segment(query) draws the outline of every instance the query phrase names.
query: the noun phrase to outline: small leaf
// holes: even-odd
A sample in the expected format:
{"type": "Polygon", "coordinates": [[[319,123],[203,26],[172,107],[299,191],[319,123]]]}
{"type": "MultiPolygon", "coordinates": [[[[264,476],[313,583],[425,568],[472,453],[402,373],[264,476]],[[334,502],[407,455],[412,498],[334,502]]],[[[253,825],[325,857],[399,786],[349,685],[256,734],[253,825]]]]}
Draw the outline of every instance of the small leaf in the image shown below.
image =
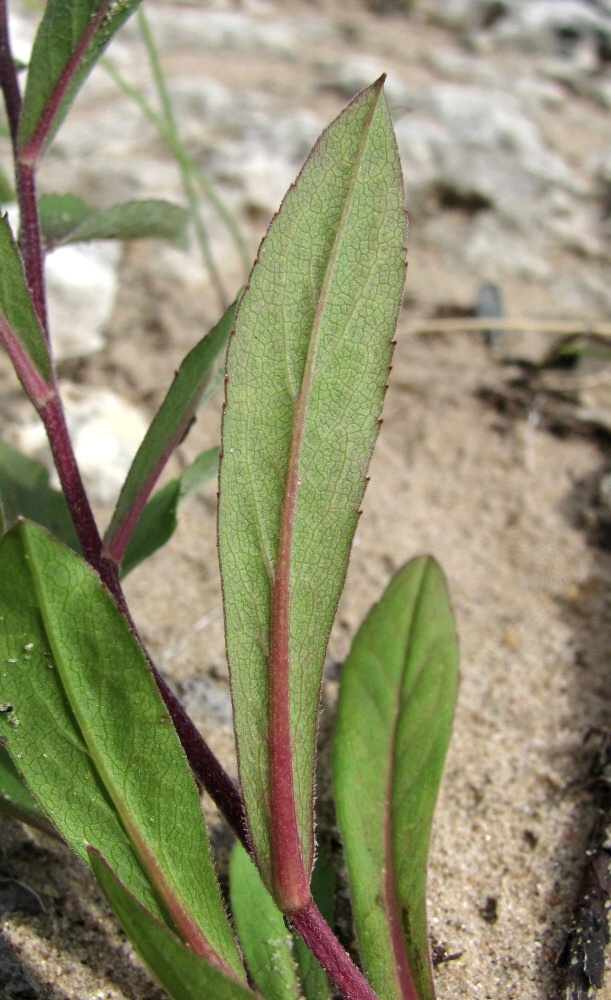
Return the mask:
{"type": "Polygon", "coordinates": [[[139,0],[47,0],[31,53],[26,88],[21,112],[18,138],[22,157],[36,159],[63,120],[82,83],[110,40],[138,5],[139,0]]]}
{"type": "Polygon", "coordinates": [[[134,946],[157,980],[174,1000],[202,1000],[206,997],[216,1000],[253,1000],[255,995],[251,991],[225,976],[184,945],[166,926],[156,919],[141,905],[116,876],[103,857],[93,849],[89,848],[90,863],[114,912],[134,946]]]}
{"type": "Polygon", "coordinates": [[[146,504],[142,512],[127,546],[121,565],[121,574],[124,578],[133,568],[145,560],[167,542],[177,527],[178,519],[177,515],[179,503],[186,497],[191,495],[218,472],[219,448],[212,448],[200,454],[191,465],[187,467],[181,475],[168,483],[154,494],[146,504]]]}
{"type": "Polygon", "coordinates": [[[53,821],[82,856],[85,841],[104,849],[111,859],[115,843],[100,843],[108,830],[107,818],[100,833],[93,815],[100,807],[100,791],[108,804],[115,827],[125,831],[155,890],[143,893],[131,879],[122,856],[113,867],[148,908],[160,916],[167,913],[183,937],[195,949],[240,977],[242,968],[214,874],[197,790],[183,751],[141,649],[105,588],[87,564],[37,526],[23,521],[0,542],[0,614],[5,618],[0,636],[0,658],[4,657],[4,669],[0,675],[0,698],[12,703],[18,726],[11,726],[0,714],[0,730],[15,761],[53,821]],[[74,816],[72,796],[80,794],[86,801],[81,815],[74,816]],[[74,782],[84,783],[86,791],[75,792],[74,782]],[[47,699],[54,696],[50,719],[47,699]],[[162,910],[154,900],[155,893],[162,900],[162,910]],[[65,760],[58,757],[67,748],[65,760]]]}
{"type": "MultiPolygon", "coordinates": [[[[4,747],[0,745],[0,812],[5,812],[21,822],[25,823],[57,836],[46,816],[20,776],[13,762],[4,747]]],[[[7,712],[9,720],[15,716],[8,710],[7,703],[3,703],[0,707],[0,712],[7,712]]]]}
{"type": "Polygon", "coordinates": [[[54,536],[74,550],[80,553],[80,547],[66,501],[63,493],[51,487],[48,469],[41,463],[23,455],[4,442],[0,440],[0,503],[6,530],[21,517],[30,519],[47,528],[54,536]]]}
{"type": "Polygon", "coordinates": [[[187,242],[186,230],[188,222],[188,213],[183,207],[163,200],[145,200],[128,202],[116,205],[104,210],[96,210],[75,195],[45,195],[39,199],[39,210],[42,233],[49,246],[104,239],[124,239],[155,237],[165,239],[183,249],[187,242]]]}
{"type": "Polygon", "coordinates": [[[106,555],[117,563],[121,563],[128,542],[149,496],[171,454],[184,437],[197,409],[214,377],[230,333],[237,305],[233,303],[216,325],[190,352],[183,361],[160,408],[155,416],[135,457],[120,494],[118,502],[104,539],[106,555]]]}
{"type": "Polygon", "coordinates": [[[430,1000],[435,996],[429,958],[426,916],[426,868],[432,817],[449,739],[456,696],[458,655],[455,625],[442,572],[432,557],[413,559],[397,573],[360,628],[342,670],[334,748],[334,783],[337,815],[349,873],[355,924],[363,966],[374,989],[386,1000],[430,1000]]]}
{"type": "Polygon", "coordinates": [[[236,842],[232,852],[230,871],[230,886],[232,911],[238,936],[251,977],[266,1000],[299,1000],[300,995],[295,970],[292,948],[292,936],[287,929],[282,915],[263,884],[255,866],[242,846],[236,842]]]}
{"type": "Polygon", "coordinates": [[[360,94],[321,136],[265,237],[241,303],[229,349],[220,477],[219,544],[240,778],[257,865],[281,908],[288,911],[305,904],[313,855],[313,778],[319,694],[325,649],[342,585],[384,397],[404,279],[405,219],[401,170],[381,80],[360,94]]]}
{"type": "MultiPolygon", "coordinates": [[[[37,382],[49,383],[51,379],[51,366],[45,339],[31,300],[19,251],[6,216],[0,216],[0,343],[3,343],[22,381],[35,376],[32,367],[38,377],[37,382]]],[[[44,391],[45,386],[38,384],[37,389],[44,391]]]]}

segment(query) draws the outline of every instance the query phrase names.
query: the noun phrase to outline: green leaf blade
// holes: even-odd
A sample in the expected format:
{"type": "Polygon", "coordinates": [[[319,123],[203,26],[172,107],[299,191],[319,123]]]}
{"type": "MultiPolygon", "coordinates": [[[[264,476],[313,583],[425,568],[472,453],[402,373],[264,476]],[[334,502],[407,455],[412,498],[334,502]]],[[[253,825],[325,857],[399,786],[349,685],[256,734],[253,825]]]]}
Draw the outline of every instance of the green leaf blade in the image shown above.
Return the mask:
{"type": "Polygon", "coordinates": [[[143,908],[117,877],[100,853],[90,848],[89,853],[91,866],[110,904],[141,957],[161,985],[174,1000],[200,1000],[204,997],[210,997],[216,1000],[252,1000],[254,993],[225,976],[186,946],[164,925],[143,908]]]}
{"type": "Polygon", "coordinates": [[[114,808],[105,794],[81,733],[69,708],[38,607],[20,527],[11,530],[0,542],[0,700],[13,706],[13,712],[0,715],[0,733],[17,769],[32,789],[45,812],[70,846],[86,862],[85,843],[90,842],[103,850],[124,881],[151,912],[165,921],[166,916],[136,855],[114,808]]]}
{"type": "Polygon", "coordinates": [[[165,544],[172,535],[178,524],[177,512],[180,501],[196,492],[206,482],[214,476],[218,469],[219,448],[212,448],[201,453],[181,474],[178,478],[172,480],[154,494],[145,505],[127,545],[121,564],[121,576],[125,577],[134,568],[165,544]]]}
{"type": "Polygon", "coordinates": [[[45,527],[57,538],[75,551],[80,552],[80,547],[64,494],[50,486],[50,478],[48,470],[42,463],[21,454],[5,442],[0,441],[0,507],[3,513],[3,519],[7,528],[22,517],[35,521],[45,527]]]}
{"type": "Polygon", "coordinates": [[[72,243],[106,239],[162,238],[184,249],[187,241],[186,232],[188,214],[185,208],[164,200],[152,199],[127,202],[101,210],[95,209],[76,196],[68,195],[46,195],[39,199],[39,211],[42,234],[48,245],[54,246],[72,243]]]}
{"type": "MultiPolygon", "coordinates": [[[[212,329],[185,357],[171,385],[140,446],[128,473],[111,520],[104,537],[105,555],[117,563],[121,563],[126,549],[145,504],[161,472],[173,451],[184,437],[194,416],[214,378],[219,362],[228,341],[238,303],[234,302],[212,329]]],[[[187,485],[191,480],[189,474],[184,481],[187,485]]]]}
{"type": "Polygon", "coordinates": [[[401,172],[388,111],[379,82],[358,96],[321,137],[267,233],[240,306],[228,352],[219,506],[219,546],[224,593],[228,654],[233,686],[240,775],[258,867],[284,909],[303,902],[298,888],[308,878],[313,856],[313,772],[319,691],[325,649],[343,581],[381,411],[404,280],[405,220],[401,172]],[[277,853],[301,859],[302,871],[288,872],[282,887],[277,853]]]}
{"type": "Polygon", "coordinates": [[[230,868],[230,883],[232,911],[237,932],[248,968],[254,982],[266,1000],[299,1000],[300,994],[296,976],[292,948],[292,937],[285,925],[282,915],[264,886],[254,865],[242,846],[237,842],[233,849],[230,868]]]}
{"type": "Polygon", "coordinates": [[[110,0],[48,0],[35,38],[28,69],[28,76],[20,118],[18,138],[21,158],[32,162],[36,160],[63,120],[82,83],[110,40],[135,9],[141,0],[125,0],[115,3],[110,0]]]}
{"type": "Polygon", "coordinates": [[[422,557],[407,564],[397,573],[360,628],[342,671],[334,747],[334,783],[337,813],[350,879],[355,923],[363,965],[374,989],[386,1000],[402,1000],[406,997],[430,1000],[435,997],[429,958],[426,916],[426,868],[433,811],[449,739],[456,696],[458,658],[455,625],[442,572],[431,557],[422,557]]]}
{"type": "MultiPolygon", "coordinates": [[[[38,636],[24,642],[18,638],[25,620],[5,594],[5,625],[7,618],[7,660],[13,668],[0,678],[0,690],[14,706],[19,725],[11,736],[9,725],[3,726],[11,755],[19,733],[25,741],[18,764],[33,752],[44,757],[44,748],[55,733],[47,733],[48,720],[42,729],[28,703],[34,671],[42,683],[49,668],[43,650],[51,651],[57,676],[56,709],[60,717],[55,728],[63,726],[67,736],[75,741],[89,780],[113,808],[115,826],[124,829],[166,912],[192,947],[239,977],[244,975],[212,865],[197,789],[175,732],[140,647],[96,574],[79,558],[38,527],[23,521],[3,539],[4,553],[13,546],[4,568],[21,576],[22,587],[28,585],[38,622],[38,636]],[[33,661],[22,663],[24,647],[33,661]],[[42,651],[35,642],[46,643],[42,651]]],[[[86,842],[97,845],[100,837],[86,810],[79,830],[81,856],[86,842]]],[[[54,774],[55,787],[46,792],[61,797],[57,825],[63,833],[64,781],[54,774]]],[[[47,786],[47,777],[38,775],[37,783],[26,773],[29,785],[39,794],[39,785],[47,786]]]]}
{"type": "Polygon", "coordinates": [[[30,397],[45,395],[52,377],[51,365],[44,335],[33,306],[23,268],[21,256],[6,216],[0,216],[0,343],[3,343],[30,397]]]}

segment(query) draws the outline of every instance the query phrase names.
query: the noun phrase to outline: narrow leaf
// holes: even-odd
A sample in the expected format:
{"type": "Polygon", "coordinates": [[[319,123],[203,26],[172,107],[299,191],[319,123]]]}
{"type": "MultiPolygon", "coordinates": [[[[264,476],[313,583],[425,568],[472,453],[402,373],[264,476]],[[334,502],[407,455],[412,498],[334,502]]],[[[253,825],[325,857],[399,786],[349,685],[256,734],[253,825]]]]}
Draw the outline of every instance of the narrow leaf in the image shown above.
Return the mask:
{"type": "Polygon", "coordinates": [[[237,307],[235,302],[224,314],[216,325],[192,350],[183,361],[160,408],[154,418],[135,457],[123,487],[104,540],[106,555],[121,564],[125,549],[144,506],[168,459],[187,432],[194,415],[215,375],[228,340],[237,307]]]}
{"type": "Polygon", "coordinates": [[[219,544],[241,784],[258,867],[282,909],[291,910],[304,904],[313,856],[313,774],[319,693],[325,649],[343,581],[381,410],[392,350],[391,343],[403,289],[405,228],[402,178],[392,127],[380,81],[360,94],[321,136],[265,237],[238,312],[229,351],[220,479],[219,544]]]}
{"type": "Polygon", "coordinates": [[[112,908],[134,946],[157,980],[174,1000],[202,1000],[206,997],[216,1000],[251,1000],[255,996],[251,991],[225,976],[182,943],[166,926],[156,919],[141,905],[116,876],[103,857],[93,849],[89,848],[90,861],[95,874],[112,908]]]}
{"type": "Polygon", "coordinates": [[[300,995],[295,970],[292,947],[292,936],[286,928],[283,917],[263,884],[255,866],[242,846],[236,842],[232,853],[230,869],[230,884],[232,911],[238,936],[250,975],[266,1000],[299,1000],[300,995]]]}
{"type": "Polygon", "coordinates": [[[337,814],[349,873],[355,924],[364,970],[377,993],[386,1000],[430,1000],[435,996],[430,965],[426,917],[426,868],[432,817],[449,739],[457,689],[457,645],[455,625],[442,572],[432,557],[422,557],[407,564],[396,574],[358,632],[342,672],[334,748],[334,782],[337,814]]]}
{"type": "Polygon", "coordinates": [[[127,546],[121,565],[121,573],[123,577],[166,543],[175,531],[178,521],[177,513],[179,504],[184,498],[193,494],[218,471],[219,448],[212,448],[200,454],[192,464],[177,478],[168,483],[154,494],[145,505],[127,546]]]}
{"type": "Polygon", "coordinates": [[[138,5],[138,0],[48,0],[35,39],[29,63],[27,82],[20,119],[19,140],[22,158],[35,160],[57,129],[64,118],[80,86],[112,37],[138,5]]]}
{"type": "Polygon", "coordinates": [[[39,201],[40,220],[43,237],[49,246],[103,239],[126,239],[152,237],[163,238],[182,248],[186,247],[186,230],[189,215],[184,207],[162,200],[145,200],[122,203],[103,210],[97,210],[75,195],[44,195],[39,201]]]}
{"type": "Polygon", "coordinates": [[[21,517],[35,521],[45,527],[57,538],[79,553],[80,548],[66,501],[63,493],[51,487],[48,469],[41,463],[23,455],[4,442],[0,440],[0,503],[6,530],[21,517]]]}
{"type": "Polygon", "coordinates": [[[31,300],[19,251],[6,216],[0,216],[0,343],[4,344],[21,380],[28,386],[32,379],[35,383],[34,389],[42,393],[51,379],[51,366],[45,339],[31,300]]]}
{"type": "MultiPolygon", "coordinates": [[[[223,906],[212,864],[197,790],[186,759],[141,649],[100,580],[87,564],[37,526],[23,521],[0,542],[0,581],[11,580],[1,588],[0,611],[5,619],[0,641],[5,646],[6,667],[0,678],[0,698],[11,702],[20,725],[11,727],[0,715],[0,730],[29,784],[62,832],[67,783],[69,799],[76,774],[58,774],[68,765],[56,758],[51,791],[61,802],[50,809],[42,791],[49,778],[25,767],[29,758],[42,758],[55,744],[55,729],[76,736],[78,755],[84,755],[88,780],[104,793],[120,826],[124,828],[169,917],[192,948],[240,977],[241,964],[223,906]],[[57,720],[50,724],[46,711],[41,723],[38,684],[49,687],[47,676],[55,675],[57,720]],[[17,578],[22,596],[28,591],[25,614],[14,603],[11,590],[17,578]],[[35,625],[34,635],[28,635],[27,625],[35,625]]],[[[80,831],[82,853],[84,840],[97,846],[100,839],[86,808],[80,831]]]]}

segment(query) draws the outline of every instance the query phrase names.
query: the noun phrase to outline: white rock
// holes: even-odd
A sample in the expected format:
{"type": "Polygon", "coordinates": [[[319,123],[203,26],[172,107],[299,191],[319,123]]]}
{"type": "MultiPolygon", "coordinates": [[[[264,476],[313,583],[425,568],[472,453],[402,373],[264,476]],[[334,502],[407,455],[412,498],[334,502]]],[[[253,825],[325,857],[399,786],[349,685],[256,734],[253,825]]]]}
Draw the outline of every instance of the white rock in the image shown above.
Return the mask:
{"type": "Polygon", "coordinates": [[[104,345],[104,331],[114,307],[118,285],[118,271],[121,255],[121,246],[114,242],[71,245],[59,248],[47,257],[46,270],[50,326],[56,359],[85,356],[101,349],[104,345]]]}
{"type": "MultiPolygon", "coordinates": [[[[91,499],[105,505],[114,504],[136,451],[147,429],[147,422],[140,410],[107,389],[93,389],[62,381],[60,387],[68,424],[78,464],[91,499]]],[[[40,421],[29,421],[12,428],[10,436],[24,453],[45,463],[52,472],[52,484],[58,487],[58,478],[52,464],[45,434],[40,421]]]]}

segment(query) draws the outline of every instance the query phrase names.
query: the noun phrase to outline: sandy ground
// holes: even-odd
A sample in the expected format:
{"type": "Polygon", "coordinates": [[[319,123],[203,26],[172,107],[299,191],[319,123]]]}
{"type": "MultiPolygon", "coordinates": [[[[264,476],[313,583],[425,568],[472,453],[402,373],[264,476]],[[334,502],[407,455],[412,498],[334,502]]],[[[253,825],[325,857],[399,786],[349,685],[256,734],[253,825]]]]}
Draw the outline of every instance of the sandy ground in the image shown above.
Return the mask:
{"type": "MultiPolygon", "coordinates": [[[[427,273],[438,289],[445,276],[432,260],[419,258],[416,237],[383,427],[330,649],[332,659],[341,663],[359,621],[400,563],[417,553],[432,552],[446,570],[457,617],[461,648],[461,686],[453,738],[435,823],[429,886],[431,935],[447,955],[459,956],[436,967],[438,994],[445,1000],[551,1000],[562,995],[555,959],[566,933],[593,812],[586,777],[594,745],[583,742],[591,728],[608,726],[608,661],[610,551],[592,543],[595,486],[610,457],[604,437],[548,426],[546,394],[526,393],[524,408],[502,410],[488,400],[508,396],[508,382],[519,370],[500,362],[513,345],[506,339],[492,351],[478,335],[406,336],[405,329],[428,306],[427,273]]],[[[2,873],[30,885],[42,898],[45,912],[35,918],[15,915],[3,921],[4,934],[39,987],[39,993],[0,991],[6,997],[36,995],[52,1000],[157,1000],[161,995],[143,972],[87,875],[65,849],[10,822],[1,821],[2,873]]],[[[226,706],[227,686],[215,541],[215,485],[185,507],[181,526],[171,543],[128,581],[128,598],[155,660],[183,694],[207,739],[233,774],[235,758],[226,706]]],[[[126,250],[122,292],[113,321],[109,351],[78,366],[82,380],[114,386],[134,401],[151,406],[184,350],[210,318],[200,304],[153,282],[155,247],[139,244],[126,250]]],[[[218,406],[192,432],[183,451],[185,458],[218,439],[218,406]]],[[[392,25],[350,8],[343,13],[360,31],[385,32],[384,45],[391,54],[392,25]]],[[[332,671],[325,692],[326,711],[331,712],[336,684],[332,671]]],[[[603,1000],[611,999],[611,983],[597,995],[603,1000]]],[[[262,66],[252,66],[253,79],[260,83],[262,66]]],[[[516,301],[530,292],[516,284],[516,301]]],[[[318,109],[333,111],[324,95],[318,109]]]]}

